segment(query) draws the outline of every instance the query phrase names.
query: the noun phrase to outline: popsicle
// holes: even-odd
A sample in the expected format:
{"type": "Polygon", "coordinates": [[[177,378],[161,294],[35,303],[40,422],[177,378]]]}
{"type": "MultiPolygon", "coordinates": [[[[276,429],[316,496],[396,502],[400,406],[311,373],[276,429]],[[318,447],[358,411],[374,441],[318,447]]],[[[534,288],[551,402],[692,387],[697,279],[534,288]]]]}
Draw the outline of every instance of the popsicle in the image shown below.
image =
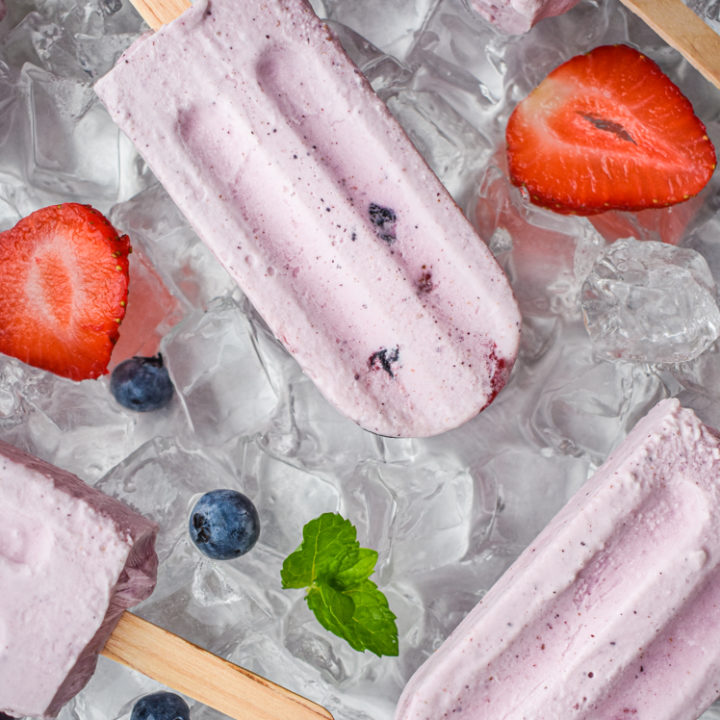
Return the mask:
{"type": "Polygon", "coordinates": [[[261,316],[331,403],[366,429],[388,436],[429,436],[454,428],[482,410],[506,383],[518,350],[520,317],[509,283],[487,248],[329,30],[305,0],[201,0],[175,20],[138,40],[96,86],[98,95],[199,234],[239,284],[261,316]]]}
{"type": "Polygon", "coordinates": [[[315,703],[204,650],[126,610],[149,596],[155,585],[158,560],[154,548],[156,525],[120,502],[83,483],[79,478],[0,441],[0,708],[0,715],[54,717],[63,705],[82,689],[94,672],[99,654],[127,665],[231,717],[246,720],[333,720],[329,712],[315,703]]]}
{"type": "Polygon", "coordinates": [[[496,720],[614,720],[625,717],[658,720],[695,720],[720,693],[720,436],[672,398],[657,404],[522,554],[434,654],[417,671],[407,685],[397,707],[396,720],[481,720],[485,718],[496,720]]]}
{"type": "Polygon", "coordinates": [[[155,586],[157,559],[154,549],[155,525],[123,504],[91,488],[76,477],[0,441],[0,585],[3,589],[0,604],[0,711],[17,716],[52,716],[85,685],[94,671],[98,655],[124,611],[149,596],[155,586]]]}
{"type": "Polygon", "coordinates": [[[522,34],[528,31],[539,21],[549,17],[560,15],[575,6],[580,0],[499,0],[470,0],[471,7],[483,17],[504,32],[511,34],[522,34]]]}

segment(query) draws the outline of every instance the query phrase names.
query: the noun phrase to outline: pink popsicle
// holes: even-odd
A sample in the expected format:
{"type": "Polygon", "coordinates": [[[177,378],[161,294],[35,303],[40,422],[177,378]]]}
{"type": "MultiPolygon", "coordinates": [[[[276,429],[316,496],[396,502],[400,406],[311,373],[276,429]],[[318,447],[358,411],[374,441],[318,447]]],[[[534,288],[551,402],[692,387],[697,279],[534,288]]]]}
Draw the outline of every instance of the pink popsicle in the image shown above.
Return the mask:
{"type": "Polygon", "coordinates": [[[517,353],[520,318],[509,284],[489,251],[323,22],[316,17],[306,0],[201,0],[177,19],[136,42],[95,90],[202,238],[241,286],[263,318],[330,402],[368,430],[391,436],[427,436],[449,430],[480,412],[506,383],[517,353]]]}
{"type": "Polygon", "coordinates": [[[154,550],[155,525],[122,503],[94,489],[72,475],[0,441],[0,588],[0,711],[16,716],[52,716],[84,686],[94,672],[97,657],[124,611],[147,597],[154,588],[158,560],[154,550]]]}
{"type": "Polygon", "coordinates": [[[149,596],[156,582],[157,558],[154,549],[156,526],[122,503],[94,489],[71,474],[0,442],[0,661],[0,715],[54,717],[64,705],[81,690],[93,674],[100,652],[237,720],[332,720],[331,714],[320,705],[221,658],[125,610],[149,596]]]}
{"type": "Polygon", "coordinates": [[[720,693],[720,436],[674,399],[660,402],[564,507],[442,645],[411,678],[398,705],[396,720],[616,720],[622,718],[662,720],[695,720],[720,693]]]}

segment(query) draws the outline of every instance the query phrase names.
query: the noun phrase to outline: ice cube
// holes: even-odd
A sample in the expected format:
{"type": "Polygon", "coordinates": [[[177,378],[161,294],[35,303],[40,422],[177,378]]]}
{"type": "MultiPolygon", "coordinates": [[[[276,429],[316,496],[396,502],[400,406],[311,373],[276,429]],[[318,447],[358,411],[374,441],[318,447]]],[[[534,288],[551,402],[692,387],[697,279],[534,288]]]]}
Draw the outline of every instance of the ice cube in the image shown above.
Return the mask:
{"type": "Polygon", "coordinates": [[[710,25],[716,32],[720,33],[720,4],[719,0],[684,0],[687,5],[710,25]]]}
{"type": "Polygon", "coordinates": [[[628,238],[614,242],[597,261],[583,284],[581,301],[587,329],[597,355],[610,359],[656,363],[683,362],[697,357],[715,341],[720,333],[720,312],[717,303],[715,282],[704,258],[696,251],[651,241],[643,242],[628,238]]]}
{"type": "Polygon", "coordinates": [[[182,309],[179,301],[166,288],[154,266],[149,261],[138,244],[134,244],[129,260],[129,293],[126,313],[121,326],[119,339],[113,350],[109,366],[110,371],[120,362],[133,356],[151,357],[158,353],[161,340],[182,317],[182,309]]]}
{"type": "Polygon", "coordinates": [[[211,446],[221,445],[234,437],[260,431],[269,420],[277,404],[277,397],[257,356],[252,339],[253,332],[237,301],[225,296],[211,303],[207,308],[191,314],[174,328],[163,344],[163,353],[166,357],[169,370],[195,438],[211,446]]]}
{"type": "Polygon", "coordinates": [[[324,0],[321,8],[318,2],[316,9],[323,16],[338,22],[347,24],[372,43],[397,57],[402,58],[412,42],[416,30],[433,4],[433,0],[396,0],[392,3],[384,3],[372,0],[361,3],[351,3],[334,0],[324,0]]]}

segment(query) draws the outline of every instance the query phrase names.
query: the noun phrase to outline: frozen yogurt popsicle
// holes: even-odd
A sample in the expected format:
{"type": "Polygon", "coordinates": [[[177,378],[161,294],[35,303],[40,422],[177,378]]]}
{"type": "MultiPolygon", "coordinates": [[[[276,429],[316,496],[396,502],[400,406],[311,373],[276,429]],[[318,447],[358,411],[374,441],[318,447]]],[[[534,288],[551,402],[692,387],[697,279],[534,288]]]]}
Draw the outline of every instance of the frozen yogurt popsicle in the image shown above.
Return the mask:
{"type": "Polygon", "coordinates": [[[85,685],[94,671],[98,655],[124,611],[147,597],[154,588],[158,560],[154,550],[155,525],[123,504],[94,489],[76,477],[0,441],[0,626],[0,711],[13,716],[52,716],[85,685]]]}
{"type": "Polygon", "coordinates": [[[530,30],[533,25],[543,19],[559,15],[569,10],[577,4],[580,0],[470,0],[471,7],[487,20],[508,34],[522,34],[530,30]]]}
{"type": "Polygon", "coordinates": [[[489,251],[328,29],[304,0],[200,0],[177,19],[138,40],[96,86],[97,93],[201,237],[237,281],[266,322],[330,402],[366,429],[390,436],[429,436],[453,428],[481,411],[505,384],[517,354],[520,317],[509,284],[489,251]]]}
{"type": "Polygon", "coordinates": [[[146,598],[154,588],[158,562],[154,547],[157,526],[118,501],[90,487],[72,475],[0,441],[0,685],[0,715],[53,717],[87,683],[94,671],[99,653],[126,665],[233,718],[260,720],[333,720],[328,710],[308,699],[221,658],[125,610],[146,598]]]}
{"type": "Polygon", "coordinates": [[[720,695],[720,436],[674,399],[660,402],[564,507],[442,645],[411,678],[397,707],[396,720],[483,720],[573,720],[612,720],[623,718],[662,720],[694,720],[720,695]]]}

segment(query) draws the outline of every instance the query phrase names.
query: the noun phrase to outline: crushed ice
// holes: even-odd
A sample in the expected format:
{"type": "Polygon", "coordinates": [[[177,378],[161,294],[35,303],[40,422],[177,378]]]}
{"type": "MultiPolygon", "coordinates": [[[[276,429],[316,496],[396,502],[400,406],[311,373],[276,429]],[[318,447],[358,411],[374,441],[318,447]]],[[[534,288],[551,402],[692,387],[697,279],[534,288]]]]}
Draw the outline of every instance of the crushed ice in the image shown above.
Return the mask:
{"type": "MultiPolygon", "coordinates": [[[[327,706],[338,720],[390,720],[402,685],[644,412],[660,398],[675,393],[711,420],[720,392],[720,352],[715,345],[698,357],[664,367],[598,359],[582,322],[580,286],[605,245],[623,237],[685,244],[702,254],[718,279],[717,178],[700,199],[667,212],[619,213],[591,219],[557,216],[528,206],[507,182],[502,165],[503,131],[510,109],[558,63],[597,44],[631,40],[678,79],[719,147],[718,93],[616,0],[585,0],[565,16],[541,22],[527,36],[508,38],[486,26],[462,0],[314,0],[348,49],[507,269],[524,313],[522,352],[510,382],[490,408],[458,430],[429,440],[387,440],[362,431],[333,411],[274,339],[221,268],[201,244],[91,92],[92,84],[144,28],[131,5],[113,0],[11,0],[0,28],[0,227],[6,228],[37,207],[69,200],[92,203],[129,234],[147,266],[139,267],[141,307],[161,308],[144,326],[123,328],[137,344],[158,342],[179,389],[177,401],[165,411],[138,418],[114,405],[105,380],[73,383],[0,357],[0,426],[3,438],[50,460],[130,503],[160,523],[161,570],[157,592],[138,611],[150,619],[327,706]],[[361,542],[380,551],[377,579],[399,618],[401,657],[380,659],[357,654],[321,630],[298,594],[280,590],[279,571],[283,557],[297,546],[303,523],[325,510],[340,510],[358,526],[361,542]],[[255,499],[264,528],[256,549],[237,562],[211,563],[194,551],[183,529],[195,495],[217,486],[236,487],[255,499]]],[[[62,711],[61,720],[127,718],[136,698],[157,688],[147,679],[103,659],[88,687],[62,711]]],[[[692,0],[712,23],[718,20],[718,2],[692,0]]],[[[194,719],[220,717],[195,703],[194,719]]],[[[717,708],[703,718],[720,718],[717,708]]]]}

